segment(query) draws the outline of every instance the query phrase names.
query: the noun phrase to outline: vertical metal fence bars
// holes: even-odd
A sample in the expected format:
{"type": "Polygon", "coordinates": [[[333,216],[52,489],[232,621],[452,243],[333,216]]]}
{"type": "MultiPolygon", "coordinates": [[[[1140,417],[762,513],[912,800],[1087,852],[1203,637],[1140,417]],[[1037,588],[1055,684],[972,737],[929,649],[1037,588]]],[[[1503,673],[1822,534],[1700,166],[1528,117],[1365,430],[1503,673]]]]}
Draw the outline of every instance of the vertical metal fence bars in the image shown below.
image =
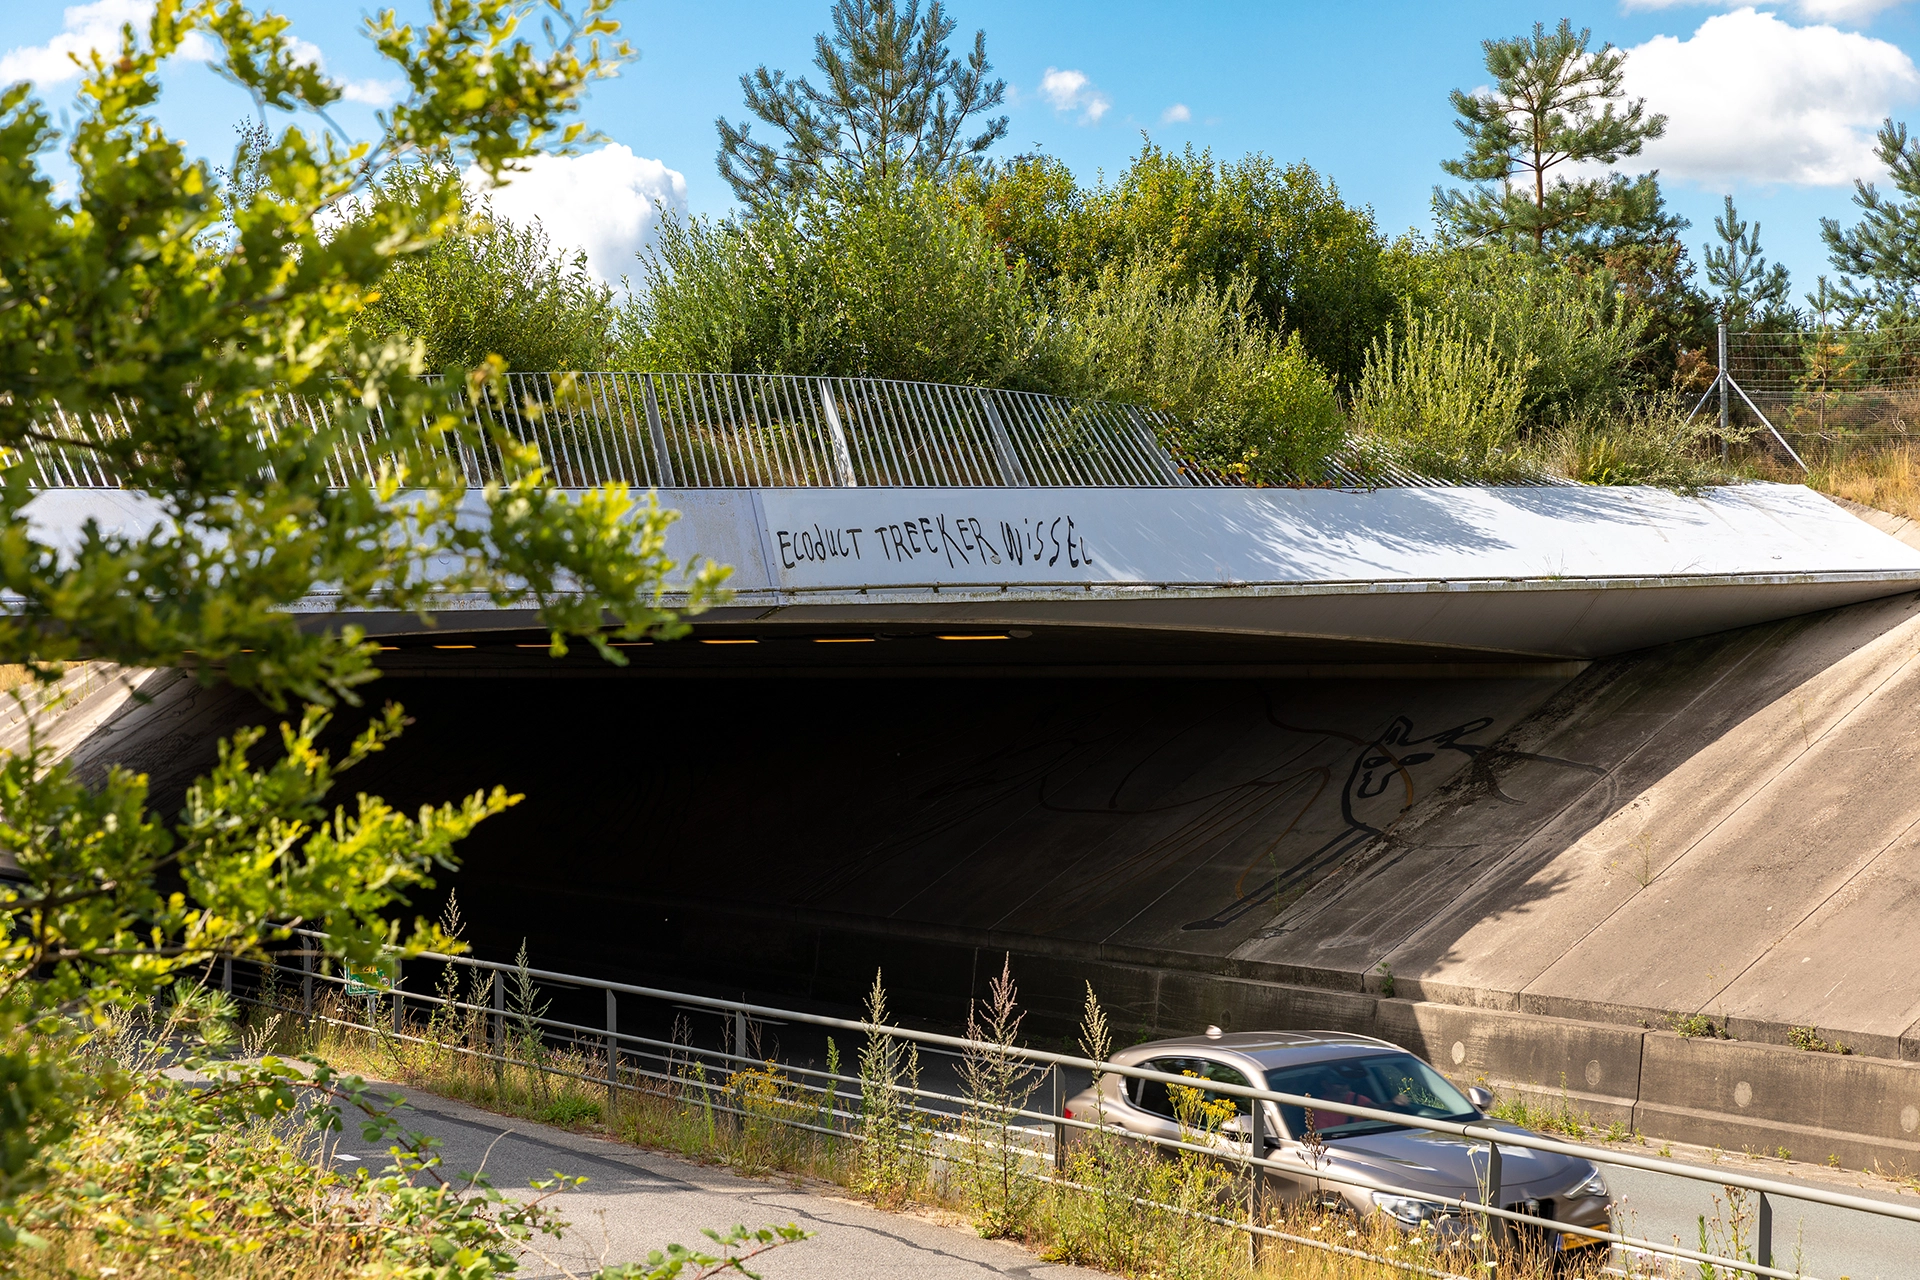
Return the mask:
{"type": "MultiPolygon", "coordinates": [[[[253,422],[264,443],[299,435],[330,439],[324,465],[329,483],[338,487],[402,464],[418,475],[423,464],[452,462],[470,488],[506,478],[502,441],[530,449],[549,484],[572,490],[619,482],[638,489],[785,487],[1238,487],[1247,480],[1186,456],[1183,423],[1152,408],[1009,390],[877,379],[764,374],[584,373],[509,373],[498,391],[471,392],[465,385],[429,378],[448,398],[446,410],[483,428],[477,433],[437,435],[398,431],[391,401],[364,412],[320,398],[270,395],[253,407],[253,422]]],[[[129,407],[85,421],[53,405],[21,452],[37,488],[114,488],[123,481],[88,443],[128,434],[129,407]]],[[[1324,475],[1281,479],[1353,489],[1442,485],[1449,482],[1408,471],[1373,442],[1355,438],[1324,463],[1324,475]]],[[[1565,484],[1543,475],[1505,483],[1565,484]]]]}

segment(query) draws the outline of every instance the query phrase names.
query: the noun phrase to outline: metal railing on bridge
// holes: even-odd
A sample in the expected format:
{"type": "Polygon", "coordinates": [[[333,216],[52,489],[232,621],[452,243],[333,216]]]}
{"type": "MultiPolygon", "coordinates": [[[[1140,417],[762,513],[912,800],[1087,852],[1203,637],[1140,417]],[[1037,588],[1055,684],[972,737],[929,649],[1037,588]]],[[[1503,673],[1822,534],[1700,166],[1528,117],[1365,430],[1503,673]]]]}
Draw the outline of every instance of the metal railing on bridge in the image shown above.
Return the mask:
{"type": "MultiPolygon", "coordinates": [[[[370,986],[368,978],[330,973],[316,933],[298,929],[303,949],[283,954],[272,968],[290,982],[269,984],[271,1007],[335,1025],[362,1028],[399,1042],[451,1047],[428,1038],[416,1017],[437,1009],[476,1015],[489,1027],[484,1046],[453,1051],[601,1086],[609,1093],[671,1091],[712,1112],[748,1117],[729,1079],[738,1073],[777,1070],[820,1104],[784,1116],[777,1111],[753,1116],[838,1139],[861,1141],[861,1114],[846,1107],[857,1098],[863,1079],[749,1050],[749,1026],[794,1024],[908,1041],[941,1054],[1001,1054],[1053,1082],[1049,1110],[1014,1105],[1006,1113],[1027,1139],[1027,1177],[1059,1181],[1071,1136],[1097,1130],[1162,1152],[1188,1152],[1225,1161],[1247,1177],[1246,1200],[1202,1212],[1153,1202],[1153,1207],[1246,1233],[1251,1241],[1274,1240],[1369,1260],[1440,1280],[1467,1280],[1466,1276],[1269,1225],[1269,1175],[1298,1180],[1302,1166],[1252,1154],[1266,1146],[1258,1119],[1240,1139],[1183,1133],[1178,1139],[1143,1134],[1064,1113],[1065,1069],[1192,1087],[1194,1077],[1058,1053],[528,967],[427,952],[416,961],[490,974],[488,1004],[461,1002],[452,986],[433,992],[407,986],[397,955],[370,986]],[[686,1036],[665,1040],[619,1029],[622,997],[671,1010],[709,1013],[723,1020],[719,1047],[701,1046],[686,1036]],[[605,994],[605,1023],[596,1027],[528,1009],[508,1010],[507,980],[605,994]],[[597,1059],[597,1073],[561,1065],[537,1055],[514,1056],[509,1024],[597,1059]],[[329,1011],[315,989],[330,985],[351,999],[329,1011]],[[364,1020],[345,1016],[355,1004],[364,1008],[364,1020]]],[[[1382,1187],[1316,1160],[1307,1176],[1319,1182],[1358,1186],[1435,1205],[1448,1216],[1480,1224],[1483,1243],[1543,1230],[1607,1242],[1630,1258],[1687,1264],[1689,1273],[1814,1280],[1796,1261],[1791,1270],[1777,1264],[1772,1236],[1773,1202],[1781,1199],[1829,1206],[1877,1218],[1920,1224],[1920,1208],[1829,1190],[1494,1127],[1491,1122],[1456,1122],[1209,1080],[1207,1093],[1338,1114],[1465,1139],[1481,1149],[1480,1199],[1452,1198],[1427,1189],[1382,1187]],[[1725,1253],[1557,1220],[1524,1204],[1503,1205],[1500,1148],[1554,1153],[1676,1178],[1755,1196],[1755,1226],[1746,1246],[1725,1253]]],[[[910,1115],[901,1122],[936,1136],[951,1128],[971,1100],[921,1086],[893,1085],[910,1115]]],[[[1489,1247],[1464,1264],[1477,1274],[1506,1274],[1489,1247]]],[[[236,995],[233,961],[227,961],[221,984],[236,995]]]]}
{"type": "MultiPolygon", "coordinates": [[[[504,398],[462,406],[536,449],[553,484],[576,489],[617,481],[639,489],[789,487],[1216,487],[1244,485],[1242,478],[1182,454],[1180,422],[1164,412],[1132,405],[979,387],[859,378],[778,375],[589,372],[508,374],[504,398]]],[[[127,434],[127,408],[86,418],[55,409],[26,451],[39,488],[118,488],[122,483],[88,441],[127,434]]],[[[1340,488],[1431,487],[1451,483],[1406,471],[1378,448],[1356,439],[1328,461],[1318,483],[1340,488]]],[[[334,432],[332,412],[322,400],[280,396],[263,400],[254,413],[262,433],[334,432]]],[[[377,410],[367,425],[340,438],[329,460],[335,484],[372,472],[383,459],[384,421],[377,410]]],[[[456,461],[474,488],[501,477],[499,454],[462,446],[456,461]]],[[[1567,483],[1542,477],[1526,483],[1567,483]]]]}

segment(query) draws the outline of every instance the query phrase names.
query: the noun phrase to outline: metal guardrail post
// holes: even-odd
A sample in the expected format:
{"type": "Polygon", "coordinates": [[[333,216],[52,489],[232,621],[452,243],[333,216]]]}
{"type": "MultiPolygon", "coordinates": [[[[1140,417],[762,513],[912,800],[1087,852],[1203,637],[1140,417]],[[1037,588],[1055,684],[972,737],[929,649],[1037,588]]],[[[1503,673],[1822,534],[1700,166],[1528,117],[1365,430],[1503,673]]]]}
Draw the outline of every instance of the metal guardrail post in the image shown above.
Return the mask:
{"type": "MultiPolygon", "coordinates": [[[[747,1043],[748,1021],[744,1010],[735,1009],[734,1014],[734,1043],[733,1047],[735,1055],[742,1058],[747,1057],[747,1043]]],[[[735,1070],[741,1069],[736,1066],[735,1070]]]]}
{"type": "Polygon", "coordinates": [[[661,417],[651,376],[642,374],[640,378],[643,391],[643,400],[660,484],[664,487],[675,487],[676,482],[661,417]]]}
{"type": "Polygon", "coordinates": [[[849,445],[827,380],[821,379],[818,388],[833,451],[840,487],[859,487],[850,454],[849,445]]]}
{"type": "Polygon", "coordinates": [[[301,953],[302,987],[302,997],[303,1013],[308,1016],[312,1015],[314,1006],[313,993],[313,972],[311,951],[303,949],[301,953]]]}
{"type": "Polygon", "coordinates": [[[225,957],[222,962],[222,990],[223,994],[231,995],[233,988],[233,961],[231,957],[225,957]]]}
{"type": "Polygon", "coordinates": [[[1762,1266],[1773,1266],[1772,1229],[1772,1205],[1766,1192],[1758,1192],[1755,1261],[1762,1266]]]}
{"type": "Polygon", "coordinates": [[[492,1012],[489,1019],[489,1037],[491,1045],[496,1054],[504,1055],[506,1035],[505,1016],[505,987],[502,973],[496,973],[492,984],[491,995],[492,1012]]]}
{"type": "Polygon", "coordinates": [[[1002,483],[1009,486],[1028,486],[1030,482],[1002,420],[990,390],[980,389],[978,396],[987,420],[1001,474],[1002,483]]]}
{"type": "Polygon", "coordinates": [[[616,1100],[619,1077],[619,1048],[617,1036],[617,996],[611,989],[605,992],[607,1034],[606,1039],[608,1099],[608,1118],[610,1122],[616,1100]]]}
{"type": "MultiPolygon", "coordinates": [[[[1433,1196],[1449,1212],[1480,1219],[1487,1229],[1479,1232],[1479,1271],[1496,1274],[1500,1250],[1515,1230],[1534,1229],[1593,1235],[1623,1248],[1683,1262],[1701,1263],[1730,1273],[1782,1280],[1797,1280],[1805,1274],[1772,1266],[1772,1196],[1840,1208],[1881,1218],[1920,1224],[1920,1209],[1804,1185],[1791,1185],[1718,1169],[1697,1168],[1654,1157],[1560,1141],[1524,1132],[1496,1132],[1484,1124],[1421,1119],[1368,1107],[1326,1103],[1341,1114],[1452,1135],[1476,1144],[1488,1142],[1485,1179],[1476,1202],[1471,1191],[1459,1197],[1439,1197],[1428,1191],[1386,1187],[1389,1193],[1421,1199],[1433,1196]],[[1756,1229],[1745,1258],[1713,1254],[1655,1240],[1555,1220],[1538,1205],[1503,1206],[1502,1143],[1711,1184],[1758,1194],[1756,1229]]],[[[612,997],[616,992],[722,1015],[723,1037],[744,1045],[750,1020],[759,1017],[777,1026],[787,1021],[867,1034],[874,1030],[868,1023],[749,1003],[744,996],[736,1001],[542,970],[525,970],[530,976],[597,988],[612,997]]],[[[1125,1077],[1183,1084],[1183,1079],[1162,1072],[1041,1050],[1015,1049],[1015,1055],[1039,1068],[1111,1071],[1125,1077]]],[[[695,1050],[677,1039],[671,1044],[632,1034],[631,1055],[663,1059],[663,1072],[637,1071],[663,1081],[685,1079],[677,1062],[713,1056],[710,1050],[695,1050]]],[[[1252,1102],[1311,1107],[1320,1105],[1316,1100],[1271,1090],[1218,1083],[1219,1092],[1252,1102]]],[[[1344,1253],[1347,1249],[1202,1212],[1187,1214],[1257,1234],[1344,1253]]],[[[1103,1129],[1099,1116],[1072,1118],[1023,1107],[1016,1112],[1022,1121],[1088,1130],[1103,1129]]],[[[894,1028],[904,1038],[953,1051],[993,1047],[951,1035],[894,1028]]],[[[952,1118],[937,1105],[967,1100],[931,1090],[915,1093],[908,1106],[952,1118]]],[[[427,953],[430,960],[505,975],[519,966],[427,953]]],[[[591,1040],[608,1030],[536,1016],[535,1025],[591,1040]]],[[[1220,1149],[1145,1135],[1131,1135],[1143,1144],[1218,1157],[1220,1149]]],[[[1246,1126],[1249,1140],[1265,1150],[1264,1132],[1273,1118],[1264,1108],[1246,1126]]],[[[773,1117],[775,1122],[826,1133],[838,1132],[839,1118],[827,1118],[819,1125],[792,1117],[773,1117]]],[[[727,1090],[727,1105],[712,1108],[745,1119],[745,1102],[737,1083],[727,1090]]],[[[1316,1175],[1338,1185],[1365,1187],[1372,1185],[1329,1169],[1316,1175]]],[[[1277,1177],[1290,1177],[1294,1170],[1248,1152],[1256,1168],[1273,1168],[1277,1177]]],[[[534,1071],[573,1075],[549,1062],[526,1063],[534,1071]]],[[[458,1003],[422,992],[415,1000],[451,1008],[458,1003]]],[[[492,1016],[504,1020],[504,999],[496,986],[492,1016]]],[[[310,957],[323,952],[299,952],[302,973],[312,973],[310,957]]],[[[709,1102],[716,1092],[703,1072],[697,1078],[709,1102]]],[[[825,1073],[790,1063],[798,1073],[824,1077],[825,1073]]],[[[501,1055],[495,1055],[496,1071],[503,1070],[501,1055]]],[[[821,1093],[831,1096],[834,1085],[831,1081],[821,1093]]]]}
{"type": "Polygon", "coordinates": [[[397,1034],[403,1033],[405,1028],[405,1009],[401,986],[402,982],[402,961],[396,956],[393,961],[393,975],[391,985],[391,1011],[392,1029],[397,1034]]]}
{"type": "MultiPolygon", "coordinates": [[[[1265,1206],[1266,1172],[1258,1163],[1250,1163],[1250,1180],[1248,1202],[1249,1222],[1255,1226],[1266,1226],[1265,1206]]],[[[1247,1127],[1249,1142],[1249,1153],[1253,1161],[1263,1159],[1266,1153],[1264,1103],[1256,1101],[1249,1107],[1247,1127]]],[[[1249,1241],[1252,1264],[1257,1267],[1260,1261],[1263,1237],[1256,1232],[1249,1232],[1249,1241]]]]}
{"type": "MultiPolygon", "coordinates": [[[[1059,1064],[1055,1064],[1050,1071],[1052,1100],[1051,1114],[1057,1117],[1063,1115],[1065,1108],[1065,1093],[1064,1068],[1059,1064]]],[[[1065,1125],[1054,1124],[1054,1166],[1057,1177],[1064,1168],[1066,1152],[1067,1129],[1065,1125]]]]}
{"type": "MultiPolygon", "coordinates": [[[[1502,1240],[1506,1233],[1506,1222],[1492,1214],[1482,1214],[1481,1251],[1482,1261],[1490,1270],[1498,1265],[1498,1251],[1496,1243],[1496,1231],[1502,1240]]],[[[1488,1148],[1487,1176],[1482,1203],[1491,1208],[1500,1209],[1502,1175],[1501,1156],[1497,1142],[1490,1142],[1488,1148]]]]}

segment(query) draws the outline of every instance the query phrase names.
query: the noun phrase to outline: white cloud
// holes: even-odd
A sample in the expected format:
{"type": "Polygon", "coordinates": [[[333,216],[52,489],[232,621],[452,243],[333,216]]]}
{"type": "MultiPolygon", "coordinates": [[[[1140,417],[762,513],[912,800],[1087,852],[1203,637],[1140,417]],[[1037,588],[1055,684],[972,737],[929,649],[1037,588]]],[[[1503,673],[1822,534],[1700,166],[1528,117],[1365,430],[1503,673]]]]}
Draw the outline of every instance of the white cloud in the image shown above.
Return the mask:
{"type": "Polygon", "coordinates": [[[1066,70],[1049,67],[1043,75],[1039,88],[1039,94],[1059,112],[1081,111],[1081,123],[1096,124],[1112,105],[1110,98],[1095,87],[1084,72],[1072,69],[1066,70]]]}
{"type": "Polygon", "coordinates": [[[1161,118],[1162,123],[1173,123],[1190,121],[1193,116],[1187,104],[1175,102],[1162,113],[1161,118]]]}
{"type": "Polygon", "coordinates": [[[1824,25],[1796,27],[1772,15],[1745,8],[1706,19],[1689,39],[1660,35],[1627,52],[1623,88],[1630,97],[1646,97],[1648,109],[1669,116],[1665,137],[1649,143],[1636,164],[1660,169],[1664,176],[1718,185],[1736,181],[1834,186],[1879,173],[1871,137],[1880,120],[1920,94],[1920,71],[1905,52],[1888,42],[1824,25]]]}
{"type": "MultiPolygon", "coordinates": [[[[67,7],[63,12],[62,30],[43,45],[15,47],[0,55],[0,85],[28,79],[43,87],[77,79],[82,72],[72,58],[85,59],[94,49],[109,53],[118,50],[122,26],[130,23],[143,38],[154,7],[151,0],[95,0],[89,3],[67,7]]],[[[215,56],[212,44],[196,31],[181,45],[180,56],[203,61],[215,56]]]]}
{"type": "Polygon", "coordinates": [[[344,101],[380,108],[390,106],[399,100],[400,93],[404,86],[400,82],[366,79],[341,82],[340,87],[344,101]]]}
{"type": "MultiPolygon", "coordinates": [[[[397,102],[404,87],[400,81],[365,79],[337,82],[344,101],[380,108],[397,102]]],[[[324,74],[327,70],[323,51],[317,46],[299,37],[287,36],[286,41],[289,50],[296,62],[314,65],[324,74]]]]}
{"type": "MultiPolygon", "coordinates": [[[[1880,13],[1904,4],[1908,0],[1791,0],[1791,9],[1801,17],[1816,21],[1842,22],[1855,24],[1867,22],[1880,13]]],[[[1740,6],[1737,0],[1624,0],[1623,8],[1630,10],[1667,9],[1684,5],[1695,7],[1711,3],[1714,7],[1732,9],[1740,6]]]]}
{"type": "Polygon", "coordinates": [[[594,273],[611,283],[636,274],[634,258],[658,229],[662,209],[683,214],[687,205],[685,176],[656,160],[637,156],[624,145],[612,144],[576,157],[536,156],[527,162],[528,170],[514,176],[510,184],[490,191],[494,210],[516,223],[537,217],[554,245],[583,250],[594,273]]]}

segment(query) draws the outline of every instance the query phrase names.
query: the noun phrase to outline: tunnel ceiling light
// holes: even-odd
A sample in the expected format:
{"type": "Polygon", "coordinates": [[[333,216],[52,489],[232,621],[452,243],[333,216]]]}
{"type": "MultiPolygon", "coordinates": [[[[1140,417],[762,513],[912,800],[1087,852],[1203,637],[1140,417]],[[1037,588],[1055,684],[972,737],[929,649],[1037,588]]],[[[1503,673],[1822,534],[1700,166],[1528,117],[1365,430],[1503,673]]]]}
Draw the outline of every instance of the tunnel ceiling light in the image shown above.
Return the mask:
{"type": "Polygon", "coordinates": [[[472,644],[437,644],[432,647],[438,650],[471,650],[477,647],[472,644]]]}
{"type": "Polygon", "coordinates": [[[610,643],[612,647],[620,648],[629,647],[649,647],[654,643],[650,641],[615,641],[610,643]]]}
{"type": "Polygon", "coordinates": [[[969,641],[1006,640],[1012,638],[1005,634],[937,634],[936,639],[951,641],[969,641]]]}
{"type": "Polygon", "coordinates": [[[869,636],[844,636],[840,637],[813,637],[815,643],[833,644],[846,643],[874,643],[876,638],[869,636]]]}
{"type": "Polygon", "coordinates": [[[757,644],[759,640],[751,638],[704,638],[699,642],[710,645],[744,645],[757,644]]]}
{"type": "Polygon", "coordinates": [[[550,650],[551,646],[550,642],[531,644],[523,643],[516,643],[514,647],[518,649],[529,649],[550,650]]]}

